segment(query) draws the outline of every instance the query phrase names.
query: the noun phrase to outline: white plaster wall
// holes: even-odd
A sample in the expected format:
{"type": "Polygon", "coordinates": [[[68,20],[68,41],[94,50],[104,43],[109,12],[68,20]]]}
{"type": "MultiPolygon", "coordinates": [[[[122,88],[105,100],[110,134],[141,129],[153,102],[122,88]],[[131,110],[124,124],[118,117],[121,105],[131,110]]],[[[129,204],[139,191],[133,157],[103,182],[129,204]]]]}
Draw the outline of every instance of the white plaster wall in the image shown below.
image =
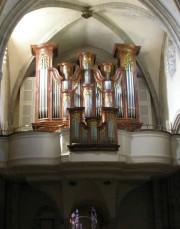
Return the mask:
{"type": "Polygon", "coordinates": [[[119,161],[130,163],[156,163],[171,164],[172,162],[171,141],[171,136],[170,134],[165,132],[151,131],[128,132],[125,131],[119,131],[119,139],[120,148],[118,154],[119,152],[119,161]]]}
{"type": "Polygon", "coordinates": [[[35,164],[42,165],[54,165],[59,163],[60,161],[60,155],[59,138],[59,134],[53,133],[37,132],[29,131],[23,133],[11,135],[10,138],[10,143],[9,156],[8,161],[10,166],[13,165],[19,165],[24,164],[22,165],[30,164],[37,165],[35,164]]]}
{"type": "Polygon", "coordinates": [[[131,155],[130,160],[134,163],[157,163],[170,164],[172,163],[171,142],[171,136],[170,134],[165,132],[145,131],[140,131],[142,132],[137,132],[132,135],[131,144],[131,155]]]}
{"type": "Polygon", "coordinates": [[[170,76],[166,70],[167,89],[167,98],[169,114],[169,122],[173,125],[174,122],[176,117],[179,112],[180,108],[180,92],[179,88],[180,82],[180,76],[179,78],[180,72],[180,60],[177,54],[176,57],[176,71],[173,76],[170,76]]]}

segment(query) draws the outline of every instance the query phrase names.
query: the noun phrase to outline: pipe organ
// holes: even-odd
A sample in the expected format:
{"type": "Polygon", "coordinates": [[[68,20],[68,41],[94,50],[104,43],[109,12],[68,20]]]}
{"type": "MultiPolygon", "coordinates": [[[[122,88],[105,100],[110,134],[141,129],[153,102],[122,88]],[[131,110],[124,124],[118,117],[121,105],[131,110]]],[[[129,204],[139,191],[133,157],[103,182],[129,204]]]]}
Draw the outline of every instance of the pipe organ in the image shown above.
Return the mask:
{"type": "Polygon", "coordinates": [[[115,94],[115,104],[119,109],[117,122],[119,127],[122,128],[129,130],[135,130],[140,128],[142,124],[142,123],[139,122],[139,106],[137,88],[137,80],[136,61],[136,57],[138,54],[140,50],[140,46],[136,46],[128,44],[115,44],[114,51],[114,55],[118,60],[118,68],[115,75],[115,88],[114,86],[115,94]]]}
{"type": "Polygon", "coordinates": [[[53,57],[57,49],[57,44],[51,43],[46,43],[41,45],[31,45],[32,53],[36,58],[36,100],[35,123],[32,124],[34,130],[43,131],[58,131],[62,128],[70,128],[70,143],[69,148],[72,150],[84,150],[88,148],[88,150],[117,150],[119,146],[117,139],[117,128],[121,128],[132,131],[141,127],[142,123],[139,122],[139,110],[137,88],[136,61],[136,57],[141,47],[127,44],[115,44],[114,55],[118,61],[118,67],[111,63],[103,63],[97,66],[95,64],[96,54],[91,52],[85,52],[77,53],[78,65],[71,63],[60,63],[55,69],[52,65],[53,57]]]}

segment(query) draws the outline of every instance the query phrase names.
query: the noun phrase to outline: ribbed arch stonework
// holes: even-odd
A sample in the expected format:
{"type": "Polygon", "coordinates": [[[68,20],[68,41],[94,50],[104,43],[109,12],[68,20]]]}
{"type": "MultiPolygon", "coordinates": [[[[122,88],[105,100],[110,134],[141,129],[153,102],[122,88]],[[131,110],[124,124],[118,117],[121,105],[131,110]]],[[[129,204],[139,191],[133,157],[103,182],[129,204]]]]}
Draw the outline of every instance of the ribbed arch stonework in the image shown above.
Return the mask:
{"type": "Polygon", "coordinates": [[[165,30],[175,43],[176,45],[177,50],[180,56],[180,29],[176,21],[175,20],[162,4],[160,1],[156,1],[156,3],[155,5],[153,0],[138,0],[143,4],[154,14],[156,18],[158,18],[161,23],[163,26],[165,30]]]}
{"type": "Polygon", "coordinates": [[[174,0],[176,5],[177,5],[179,12],[180,10],[180,4],[179,0],[174,0]]]}
{"type": "MultiPolygon", "coordinates": [[[[65,2],[57,1],[51,1],[51,3],[48,2],[50,1],[39,1],[31,0],[31,1],[27,3],[28,2],[24,0],[22,1],[17,3],[16,5],[11,12],[4,20],[1,26],[0,27],[4,35],[2,41],[0,45],[1,50],[0,57],[0,62],[2,66],[2,59],[7,43],[12,31],[16,25],[19,20],[27,13],[36,9],[38,9],[44,7],[62,7],[76,10],[82,12],[84,8],[75,4],[65,2]]],[[[160,4],[153,6],[153,3],[149,3],[148,1],[140,0],[140,2],[152,10],[153,14],[155,13],[156,16],[161,22],[170,34],[172,34],[173,39],[176,40],[176,44],[179,44],[180,36],[180,34],[176,32],[177,30],[177,25],[164,8],[163,10],[160,4]],[[167,16],[166,18],[162,18],[161,14],[165,14],[165,12],[167,16]],[[176,34],[178,36],[173,36],[176,34]],[[158,9],[158,14],[157,12],[158,9]]],[[[95,7],[95,12],[97,9],[101,9],[107,6],[107,7],[114,6],[114,3],[108,3],[110,4],[105,4],[98,6],[95,7]]],[[[138,8],[139,9],[136,8],[137,11],[142,13],[147,13],[143,10],[138,8]]],[[[122,6],[122,4],[120,3],[116,3],[116,7],[118,6],[122,6]]],[[[126,4],[124,7],[129,7],[131,6],[126,4]]],[[[148,17],[151,17],[151,14],[147,14],[148,17]]],[[[180,52],[180,49],[178,45],[177,46],[177,47],[180,52]]]]}
{"type": "MultiPolygon", "coordinates": [[[[31,0],[30,2],[23,1],[17,3],[11,12],[4,20],[0,28],[3,34],[2,41],[0,45],[0,66],[2,65],[4,52],[9,38],[14,28],[19,20],[27,13],[33,10],[38,9],[45,7],[59,7],[76,10],[78,12],[82,12],[85,8],[81,6],[67,2],[55,1],[40,1],[31,0]]],[[[152,11],[152,14],[146,10],[142,8],[134,6],[130,4],[120,3],[112,3],[102,4],[91,8],[95,11],[93,17],[102,22],[104,21],[104,18],[100,16],[98,12],[104,9],[112,7],[121,8],[127,8],[135,11],[139,14],[145,15],[149,18],[156,20],[157,19],[169,33],[174,40],[177,46],[178,51],[180,52],[179,44],[180,36],[178,30],[178,26],[175,21],[163,6],[158,2],[155,7],[152,1],[147,1],[141,0],[140,2],[152,11]]],[[[147,70],[140,56],[138,59],[138,63],[145,77],[151,92],[156,112],[157,122],[159,122],[159,118],[158,101],[151,79],[147,70]]],[[[11,101],[14,101],[17,95],[18,90],[22,80],[25,76],[20,73],[16,83],[11,97],[11,101]]],[[[106,20],[106,26],[108,25],[109,28],[117,34],[119,34],[121,38],[124,37],[124,41],[129,43],[123,31],[117,30],[111,22],[106,20]]],[[[25,69],[27,69],[27,66],[23,66],[22,72],[25,72],[25,69]]],[[[2,69],[0,74],[2,78],[2,69]]]]}

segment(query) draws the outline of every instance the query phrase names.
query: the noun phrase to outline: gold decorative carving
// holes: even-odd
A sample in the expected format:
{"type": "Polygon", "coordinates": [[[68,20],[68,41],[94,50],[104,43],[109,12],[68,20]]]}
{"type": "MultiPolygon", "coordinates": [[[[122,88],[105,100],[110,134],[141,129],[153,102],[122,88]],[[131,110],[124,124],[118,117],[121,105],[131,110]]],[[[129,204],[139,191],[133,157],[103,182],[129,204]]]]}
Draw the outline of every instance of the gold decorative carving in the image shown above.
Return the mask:
{"type": "Polygon", "coordinates": [[[107,116],[107,121],[112,121],[114,124],[115,119],[114,121],[114,114],[112,113],[108,113],[107,116]]]}
{"type": "Polygon", "coordinates": [[[64,95],[63,99],[63,103],[68,102],[69,104],[70,100],[70,96],[68,95],[64,95]]]}
{"type": "Polygon", "coordinates": [[[112,104],[112,96],[111,95],[107,95],[106,93],[105,98],[105,105],[108,106],[110,104],[112,104]]]}
{"type": "Polygon", "coordinates": [[[73,113],[71,117],[72,117],[72,120],[73,122],[76,118],[79,122],[80,120],[80,114],[78,113],[73,113]]]}
{"type": "Polygon", "coordinates": [[[84,93],[86,95],[92,95],[92,90],[87,88],[85,88],[84,93]]]}
{"type": "Polygon", "coordinates": [[[76,64],[70,63],[61,63],[58,65],[60,69],[60,71],[64,76],[67,81],[68,79],[68,77],[72,76],[74,71],[75,65],[76,64]]]}
{"type": "Polygon", "coordinates": [[[141,47],[140,46],[136,46],[131,44],[122,44],[116,43],[114,47],[114,54],[116,57],[118,53],[124,54],[123,53],[127,54],[125,53],[130,53],[135,56],[138,55],[139,52],[141,47]]]}
{"type": "Polygon", "coordinates": [[[95,80],[97,84],[97,86],[102,92],[102,83],[96,79],[95,80]]]}
{"type": "Polygon", "coordinates": [[[126,53],[128,54],[124,55],[124,57],[122,61],[121,60],[122,64],[122,66],[126,69],[124,70],[128,70],[129,62],[131,67],[131,72],[133,69],[133,62],[134,58],[131,53],[126,53]]]}
{"type": "Polygon", "coordinates": [[[90,123],[90,127],[94,127],[92,126],[97,127],[97,122],[95,121],[91,122],[90,123]]]}
{"type": "Polygon", "coordinates": [[[82,53],[78,53],[79,63],[80,61],[80,67],[86,67],[90,68],[88,67],[93,67],[95,59],[95,55],[96,56],[94,53],[90,52],[80,52],[82,53]]]}
{"type": "Polygon", "coordinates": [[[41,53],[39,64],[39,69],[47,69],[49,66],[49,58],[46,52],[42,52],[44,53],[41,53]]]}
{"type": "Polygon", "coordinates": [[[80,82],[80,75],[76,81],[73,81],[72,86],[73,90],[75,90],[79,84],[80,82]]]}

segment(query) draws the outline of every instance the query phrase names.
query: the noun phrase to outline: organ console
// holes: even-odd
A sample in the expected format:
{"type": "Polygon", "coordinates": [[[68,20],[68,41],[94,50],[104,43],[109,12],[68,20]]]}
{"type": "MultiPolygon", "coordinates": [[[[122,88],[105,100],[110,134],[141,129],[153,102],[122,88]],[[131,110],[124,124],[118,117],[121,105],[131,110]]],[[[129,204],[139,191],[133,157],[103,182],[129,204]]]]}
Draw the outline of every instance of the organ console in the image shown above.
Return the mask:
{"type": "Polygon", "coordinates": [[[60,63],[55,69],[52,65],[53,57],[57,50],[57,44],[51,43],[44,44],[31,46],[32,53],[36,58],[36,98],[35,121],[32,125],[34,130],[41,131],[59,131],[63,128],[70,128],[70,143],[69,148],[74,151],[85,150],[118,150],[117,129],[120,128],[132,131],[140,128],[142,124],[139,121],[139,111],[137,87],[136,61],[136,57],[141,47],[127,44],[115,44],[114,55],[118,60],[118,67],[111,63],[103,63],[98,66],[95,65],[96,54],[92,52],[86,52],[76,53],[79,63],[78,67],[75,63],[60,63]]]}

